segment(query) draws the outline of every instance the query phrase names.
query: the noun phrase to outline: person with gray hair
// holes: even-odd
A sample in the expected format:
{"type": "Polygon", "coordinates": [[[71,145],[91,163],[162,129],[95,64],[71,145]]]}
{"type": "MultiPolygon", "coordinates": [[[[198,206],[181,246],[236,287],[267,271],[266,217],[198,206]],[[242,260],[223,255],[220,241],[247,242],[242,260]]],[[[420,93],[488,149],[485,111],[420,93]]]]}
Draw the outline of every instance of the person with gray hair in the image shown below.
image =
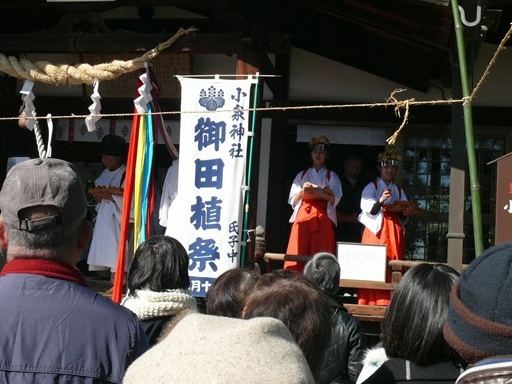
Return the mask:
{"type": "Polygon", "coordinates": [[[120,383],[128,366],[148,348],[148,341],[136,316],[129,310],[88,288],[85,279],[75,267],[81,251],[89,242],[92,232],[92,225],[86,218],[87,205],[83,183],[72,164],[58,159],[47,158],[28,160],[16,165],[8,173],[0,193],[0,244],[7,252],[7,262],[0,274],[0,310],[2,317],[0,324],[0,376],[3,382],[14,383],[46,382],[87,383],[120,383]]]}
{"type": "Polygon", "coordinates": [[[306,265],[303,273],[306,278],[317,284],[327,297],[331,308],[332,322],[331,338],[320,373],[319,384],[336,383],[348,383],[355,382],[358,374],[360,362],[366,346],[364,329],[358,320],[348,313],[338,295],[340,276],[340,266],[338,260],[333,254],[325,252],[319,252],[306,265]]]}

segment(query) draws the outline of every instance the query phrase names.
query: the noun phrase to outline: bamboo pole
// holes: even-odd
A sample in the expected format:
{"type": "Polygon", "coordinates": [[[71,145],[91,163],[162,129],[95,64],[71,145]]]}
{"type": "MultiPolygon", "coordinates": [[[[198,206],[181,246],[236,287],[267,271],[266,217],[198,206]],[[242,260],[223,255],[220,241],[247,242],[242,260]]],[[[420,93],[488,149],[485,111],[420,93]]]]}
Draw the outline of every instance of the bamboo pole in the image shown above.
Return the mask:
{"type": "MultiPolygon", "coordinates": [[[[254,134],[256,127],[256,119],[258,102],[259,84],[259,73],[256,73],[256,82],[253,97],[253,107],[251,123],[251,128],[252,136],[248,137],[250,139],[248,156],[247,179],[246,184],[250,187],[251,183],[254,139],[254,134]]],[[[244,206],[244,215],[242,237],[244,240],[242,247],[242,251],[240,264],[241,268],[246,266],[247,252],[247,243],[250,239],[250,234],[248,229],[250,208],[250,188],[246,190],[244,206]]]]}
{"type": "Polygon", "coordinates": [[[479,256],[483,251],[481,212],[480,185],[478,178],[474,145],[473,126],[471,102],[471,95],[467,71],[465,44],[458,4],[458,0],[451,0],[454,23],[458,54],[461,82],[464,102],[463,103],[463,111],[468,163],[471,188],[472,211],[474,239],[475,255],[479,256]]]}

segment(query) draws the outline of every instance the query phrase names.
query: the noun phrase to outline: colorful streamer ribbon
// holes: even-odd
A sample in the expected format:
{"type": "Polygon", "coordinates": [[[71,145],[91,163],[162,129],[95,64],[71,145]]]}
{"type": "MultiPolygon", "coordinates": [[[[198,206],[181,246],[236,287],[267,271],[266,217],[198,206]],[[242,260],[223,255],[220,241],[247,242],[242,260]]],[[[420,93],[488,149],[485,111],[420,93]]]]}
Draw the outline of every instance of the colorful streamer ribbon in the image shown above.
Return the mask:
{"type": "Polygon", "coordinates": [[[126,244],[130,223],[130,213],[133,199],[134,226],[134,249],[144,242],[151,232],[151,218],[153,213],[154,199],[153,193],[154,189],[153,164],[154,150],[154,128],[151,105],[152,97],[151,93],[152,87],[149,77],[149,70],[146,66],[146,72],[139,77],[138,88],[139,96],[134,101],[135,111],[130,139],[130,144],[128,153],[121,223],[121,234],[112,299],[119,303],[122,297],[125,267],[126,263],[126,244]]]}

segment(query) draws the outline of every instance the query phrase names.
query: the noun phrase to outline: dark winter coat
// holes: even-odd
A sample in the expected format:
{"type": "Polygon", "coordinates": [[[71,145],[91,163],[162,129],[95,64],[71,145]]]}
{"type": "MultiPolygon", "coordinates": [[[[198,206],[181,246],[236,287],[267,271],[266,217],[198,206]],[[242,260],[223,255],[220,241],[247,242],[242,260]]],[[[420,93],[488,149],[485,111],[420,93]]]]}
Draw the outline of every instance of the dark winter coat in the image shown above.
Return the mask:
{"type": "Polygon", "coordinates": [[[12,384],[40,383],[95,384],[121,383],[127,367],[148,348],[148,341],[136,316],[129,310],[90,289],[75,282],[33,274],[15,273],[0,277],[0,382],[12,384]]]}
{"type": "Polygon", "coordinates": [[[331,305],[332,321],[332,329],[331,340],[321,370],[319,384],[337,383],[348,383],[355,382],[360,362],[362,358],[365,348],[365,338],[364,329],[357,319],[348,313],[339,299],[329,295],[329,300],[331,305]]]}

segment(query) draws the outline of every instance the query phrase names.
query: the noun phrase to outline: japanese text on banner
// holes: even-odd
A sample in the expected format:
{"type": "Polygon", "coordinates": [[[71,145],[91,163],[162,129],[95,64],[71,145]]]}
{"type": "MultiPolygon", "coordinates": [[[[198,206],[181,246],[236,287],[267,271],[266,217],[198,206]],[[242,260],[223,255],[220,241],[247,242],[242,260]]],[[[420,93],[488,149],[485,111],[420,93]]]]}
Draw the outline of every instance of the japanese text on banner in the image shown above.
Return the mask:
{"type": "Polygon", "coordinates": [[[176,217],[170,219],[172,228],[171,235],[179,240],[187,250],[190,258],[189,272],[191,283],[190,289],[194,296],[203,297],[215,278],[225,271],[238,266],[242,225],[243,190],[247,157],[248,112],[252,80],[235,80],[179,78],[182,90],[180,137],[180,154],[177,198],[172,204],[176,204],[176,217]]]}

